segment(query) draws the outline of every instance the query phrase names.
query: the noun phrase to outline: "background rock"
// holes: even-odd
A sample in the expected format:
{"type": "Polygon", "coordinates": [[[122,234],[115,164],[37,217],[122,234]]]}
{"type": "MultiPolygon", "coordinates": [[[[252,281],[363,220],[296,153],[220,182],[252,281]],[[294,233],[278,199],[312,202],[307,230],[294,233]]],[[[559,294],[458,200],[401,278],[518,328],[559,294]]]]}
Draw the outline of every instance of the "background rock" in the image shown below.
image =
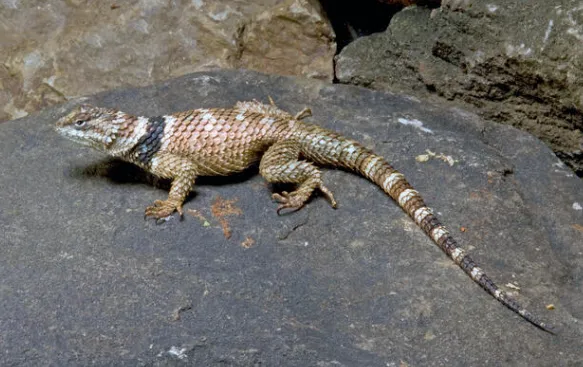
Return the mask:
{"type": "Polygon", "coordinates": [[[339,82],[364,86],[388,91],[403,92],[425,98],[435,96],[476,112],[485,118],[518,127],[534,134],[545,142],[579,174],[583,174],[583,57],[583,8],[579,1],[563,0],[550,2],[543,0],[530,1],[528,7],[520,0],[491,0],[442,1],[442,8],[433,10],[417,7],[408,8],[395,15],[386,32],[358,39],[343,49],[336,61],[336,76],[339,82]]]}
{"type": "Polygon", "coordinates": [[[470,253],[502,287],[509,283],[520,286],[520,292],[507,287],[532,311],[560,329],[556,337],[540,331],[492,299],[455,266],[387,196],[363,178],[338,170],[326,170],[324,179],[340,204],[336,211],[318,195],[302,211],[277,217],[268,185],[252,171],[235,177],[199,180],[182,222],[175,218],[159,226],[142,218],[148,204],[167,195],[166,186],[136,169],[61,138],[52,130],[55,120],[70,110],[74,103],[47,109],[38,115],[0,125],[0,310],[0,365],[127,365],[160,366],[188,364],[199,366],[465,366],[470,365],[549,366],[582,365],[583,311],[583,184],[545,145],[530,135],[507,126],[484,121],[471,114],[404,97],[348,86],[336,86],[313,80],[260,75],[252,72],[223,71],[193,74],[146,88],[112,91],[89,98],[87,102],[124,109],[130,113],[156,115],[199,107],[231,106],[238,100],[274,98],[280,107],[295,113],[308,104],[315,114],[312,120],[358,140],[387,158],[408,177],[470,253]],[[451,158],[453,166],[438,158],[416,161],[428,150],[451,158]],[[233,210],[216,210],[217,206],[230,202],[233,210]],[[232,235],[225,239],[225,223],[232,235]],[[544,308],[552,302],[555,311],[544,308]]]}
{"type": "Polygon", "coordinates": [[[226,1],[216,0],[194,1],[179,0],[169,1],[156,0],[102,1],[89,2],[77,0],[2,0],[0,4],[0,121],[24,116],[28,113],[75,96],[85,95],[122,86],[140,86],[195,71],[219,68],[248,68],[284,75],[302,75],[330,81],[333,77],[334,33],[316,0],[296,0],[226,1]]]}

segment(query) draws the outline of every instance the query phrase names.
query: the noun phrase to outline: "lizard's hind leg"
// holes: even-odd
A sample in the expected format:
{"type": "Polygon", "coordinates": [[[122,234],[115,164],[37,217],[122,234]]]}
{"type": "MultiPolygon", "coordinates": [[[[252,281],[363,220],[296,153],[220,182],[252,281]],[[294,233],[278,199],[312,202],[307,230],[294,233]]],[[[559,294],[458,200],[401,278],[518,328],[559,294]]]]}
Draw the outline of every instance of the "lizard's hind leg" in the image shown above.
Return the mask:
{"type": "Polygon", "coordinates": [[[262,176],[270,183],[290,183],[298,185],[295,191],[289,192],[284,191],[280,194],[274,193],[273,198],[280,203],[277,209],[278,215],[282,209],[290,208],[296,210],[301,209],[317,187],[327,197],[333,207],[337,205],[332,192],[325,187],[321,178],[321,172],[316,166],[307,161],[299,160],[300,146],[298,142],[291,140],[276,142],[266,151],[261,160],[259,169],[262,176]]]}

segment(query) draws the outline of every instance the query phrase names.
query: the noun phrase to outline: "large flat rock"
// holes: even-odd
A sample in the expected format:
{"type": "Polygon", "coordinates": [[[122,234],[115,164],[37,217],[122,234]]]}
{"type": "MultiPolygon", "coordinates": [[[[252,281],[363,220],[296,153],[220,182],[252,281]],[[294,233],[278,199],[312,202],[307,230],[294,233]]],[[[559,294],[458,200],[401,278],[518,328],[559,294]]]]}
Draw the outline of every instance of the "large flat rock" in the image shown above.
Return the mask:
{"type": "Polygon", "coordinates": [[[90,97],[87,101],[137,114],[154,115],[199,107],[230,106],[239,100],[275,98],[281,108],[294,112],[307,105],[315,112],[312,120],[366,144],[395,164],[425,197],[465,248],[500,285],[513,284],[511,290],[529,309],[560,329],[556,336],[540,331],[495,301],[458,269],[386,195],[363,178],[338,170],[327,170],[325,179],[341,205],[334,211],[320,195],[299,212],[277,217],[269,186],[253,170],[233,178],[201,179],[181,221],[177,217],[159,225],[143,219],[143,209],[154,200],[165,198],[167,185],[133,167],[64,140],[53,131],[52,124],[78,101],[43,111],[38,115],[0,125],[0,227],[0,365],[94,365],[373,366],[471,366],[486,365],[539,366],[582,364],[581,341],[583,337],[583,183],[540,141],[511,127],[481,121],[475,115],[439,107],[407,97],[320,82],[237,71],[193,74],[150,87],[109,92],[90,97]],[[428,160],[415,159],[429,150],[436,154],[428,160]],[[450,156],[451,165],[438,156],[450,156]]]}

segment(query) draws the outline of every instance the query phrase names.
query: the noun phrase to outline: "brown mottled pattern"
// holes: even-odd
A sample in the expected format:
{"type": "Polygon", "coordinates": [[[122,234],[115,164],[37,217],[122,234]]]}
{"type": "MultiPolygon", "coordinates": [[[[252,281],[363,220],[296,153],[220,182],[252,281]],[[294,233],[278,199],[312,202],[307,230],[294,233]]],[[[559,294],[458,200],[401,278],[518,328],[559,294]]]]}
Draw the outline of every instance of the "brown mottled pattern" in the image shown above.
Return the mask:
{"type": "Polygon", "coordinates": [[[341,167],[358,172],[375,183],[397,202],[428,236],[476,282],[502,303],[539,328],[551,332],[549,327],[519,305],[516,301],[500,290],[459,246],[405,178],[382,158],[359,144],[336,133],[301,121],[311,113],[307,108],[294,116],[271,105],[253,101],[237,103],[233,109],[201,109],[150,118],[132,116],[119,111],[83,105],[57,122],[57,130],[66,137],[136,164],[161,177],[172,179],[172,186],[167,200],[159,200],[146,209],[146,216],[162,219],[177,211],[182,215],[182,205],[188,193],[193,189],[196,177],[206,175],[226,175],[243,170],[258,161],[260,174],[269,182],[280,182],[297,184],[296,190],[272,195],[279,203],[278,212],[284,209],[300,210],[316,189],[324,193],[334,208],[337,204],[332,193],[323,184],[321,171],[315,164],[341,167]]]}

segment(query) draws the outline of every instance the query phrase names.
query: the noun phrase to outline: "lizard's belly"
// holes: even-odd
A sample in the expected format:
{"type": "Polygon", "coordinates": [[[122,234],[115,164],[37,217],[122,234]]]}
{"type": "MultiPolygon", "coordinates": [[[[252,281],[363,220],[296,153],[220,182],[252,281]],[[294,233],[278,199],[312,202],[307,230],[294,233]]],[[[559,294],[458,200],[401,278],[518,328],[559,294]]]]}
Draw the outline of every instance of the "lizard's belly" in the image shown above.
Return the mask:
{"type": "Polygon", "coordinates": [[[200,156],[195,159],[195,163],[197,168],[197,173],[202,176],[227,175],[234,173],[240,172],[244,170],[255,163],[259,160],[259,154],[249,152],[247,153],[222,155],[200,156]]]}
{"type": "Polygon", "coordinates": [[[261,136],[249,136],[244,139],[238,139],[222,141],[219,136],[213,139],[203,139],[191,140],[185,145],[175,144],[168,147],[169,153],[187,157],[196,167],[198,175],[203,176],[226,175],[242,171],[257,162],[266,149],[269,142],[264,141],[261,136]]]}

